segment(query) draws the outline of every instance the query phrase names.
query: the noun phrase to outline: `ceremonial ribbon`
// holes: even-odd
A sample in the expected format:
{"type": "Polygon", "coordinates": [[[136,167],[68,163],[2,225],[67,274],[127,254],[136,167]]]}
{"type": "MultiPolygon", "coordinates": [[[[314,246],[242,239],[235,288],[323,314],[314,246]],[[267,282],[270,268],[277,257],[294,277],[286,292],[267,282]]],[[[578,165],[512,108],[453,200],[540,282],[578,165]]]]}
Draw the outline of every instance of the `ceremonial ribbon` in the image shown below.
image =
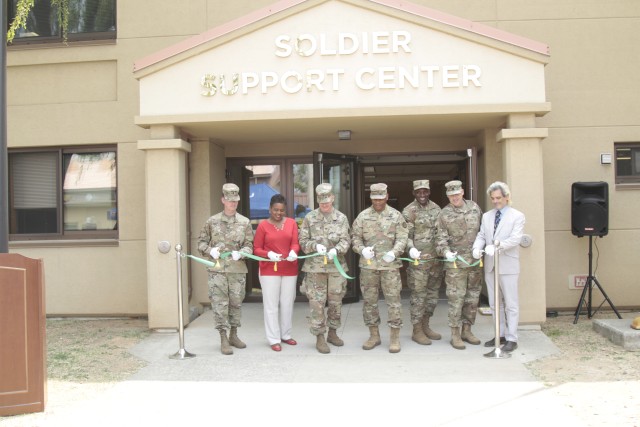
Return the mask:
{"type": "Polygon", "coordinates": [[[455,259],[450,261],[445,259],[435,258],[430,258],[425,260],[421,259],[403,258],[397,258],[400,260],[409,262],[415,265],[421,264],[433,261],[450,262],[454,262],[454,268],[457,268],[456,261],[459,260],[468,266],[471,267],[478,265],[482,268],[482,259],[479,260],[472,264],[469,263],[464,259],[460,256],[457,255],[455,259]]]}
{"type": "MultiPolygon", "coordinates": [[[[474,263],[470,263],[460,256],[456,256],[456,259],[450,261],[445,259],[431,258],[425,260],[421,259],[401,258],[397,258],[400,260],[409,262],[416,265],[433,261],[450,262],[454,262],[454,268],[457,268],[456,261],[458,260],[470,267],[478,266],[483,267],[482,258],[474,263]]],[[[181,256],[190,258],[211,268],[219,268],[219,262],[214,263],[204,259],[186,254],[181,256]]],[[[274,271],[277,271],[277,265],[278,261],[271,260],[267,258],[264,258],[251,254],[240,252],[243,256],[257,261],[274,262],[274,271]]],[[[355,279],[345,272],[337,256],[333,260],[338,272],[347,279],[351,280],[355,279]]],[[[297,259],[302,259],[320,256],[327,256],[317,253],[313,253],[313,254],[298,256],[297,259]]],[[[231,255],[231,251],[220,254],[220,258],[224,259],[231,255]]]]}
{"type": "MultiPolygon", "coordinates": [[[[220,268],[218,260],[214,263],[205,259],[201,258],[191,255],[186,254],[182,254],[183,257],[187,257],[192,259],[197,262],[201,263],[209,267],[214,268],[220,268]]],[[[238,252],[244,257],[249,258],[257,261],[274,262],[274,271],[277,271],[277,263],[280,261],[275,261],[267,258],[263,258],[252,254],[248,254],[243,252],[238,252]]],[[[333,258],[334,264],[341,275],[347,279],[354,279],[354,277],[347,275],[342,266],[337,256],[333,258]]],[[[304,259],[319,256],[325,256],[325,265],[327,256],[317,253],[311,254],[298,256],[297,259],[304,259]]],[[[231,255],[232,252],[225,252],[220,255],[220,258],[224,259],[231,255]]]]}
{"type": "Polygon", "coordinates": [[[467,265],[467,266],[472,267],[479,265],[482,267],[482,259],[479,260],[471,264],[465,260],[465,259],[458,255],[454,260],[450,261],[446,260],[446,259],[442,261],[449,262],[453,262],[454,264],[454,268],[457,268],[456,261],[457,260],[461,261],[462,262],[467,265]]]}

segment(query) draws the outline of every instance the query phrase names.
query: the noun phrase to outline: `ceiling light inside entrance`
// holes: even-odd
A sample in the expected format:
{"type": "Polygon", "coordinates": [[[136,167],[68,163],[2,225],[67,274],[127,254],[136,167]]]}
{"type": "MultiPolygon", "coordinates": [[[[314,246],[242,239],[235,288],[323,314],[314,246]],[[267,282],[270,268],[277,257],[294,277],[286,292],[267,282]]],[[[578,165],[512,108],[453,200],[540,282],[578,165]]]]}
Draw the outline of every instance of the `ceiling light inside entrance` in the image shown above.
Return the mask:
{"type": "Polygon", "coordinates": [[[350,140],[351,138],[351,131],[349,130],[340,130],[336,133],[338,133],[338,139],[341,140],[350,140]]]}

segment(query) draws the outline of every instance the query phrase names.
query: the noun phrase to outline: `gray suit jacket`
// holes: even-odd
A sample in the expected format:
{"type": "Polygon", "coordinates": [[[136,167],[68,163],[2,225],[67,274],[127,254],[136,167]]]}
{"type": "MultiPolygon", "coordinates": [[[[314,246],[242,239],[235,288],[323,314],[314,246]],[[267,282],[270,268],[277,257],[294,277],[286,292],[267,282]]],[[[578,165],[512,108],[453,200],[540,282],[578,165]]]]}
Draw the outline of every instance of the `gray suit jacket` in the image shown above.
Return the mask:
{"type": "MultiPolygon", "coordinates": [[[[520,270],[519,265],[519,249],[525,222],[525,217],[523,213],[509,206],[503,210],[503,214],[497,229],[494,235],[494,225],[496,210],[495,208],[483,214],[481,226],[473,245],[473,249],[484,249],[486,245],[491,245],[496,240],[500,241],[501,251],[499,261],[499,274],[518,274],[520,270]]],[[[484,266],[486,272],[493,272],[494,264],[493,256],[485,255],[484,266]]]]}

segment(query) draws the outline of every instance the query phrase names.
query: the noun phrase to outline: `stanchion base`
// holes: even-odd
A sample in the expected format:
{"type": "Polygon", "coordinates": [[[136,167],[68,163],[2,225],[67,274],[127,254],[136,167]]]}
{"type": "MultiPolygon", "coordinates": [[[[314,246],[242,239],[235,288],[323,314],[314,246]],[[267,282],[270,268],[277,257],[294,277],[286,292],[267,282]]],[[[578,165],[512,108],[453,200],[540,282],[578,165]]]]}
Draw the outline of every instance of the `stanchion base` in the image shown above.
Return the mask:
{"type": "Polygon", "coordinates": [[[196,355],[190,353],[183,348],[174,354],[169,356],[170,359],[175,359],[180,360],[194,358],[196,357],[196,355]]]}
{"type": "Polygon", "coordinates": [[[490,352],[483,355],[487,358],[499,359],[503,359],[510,358],[511,354],[507,352],[503,352],[500,348],[493,348],[495,349],[490,352]]]}

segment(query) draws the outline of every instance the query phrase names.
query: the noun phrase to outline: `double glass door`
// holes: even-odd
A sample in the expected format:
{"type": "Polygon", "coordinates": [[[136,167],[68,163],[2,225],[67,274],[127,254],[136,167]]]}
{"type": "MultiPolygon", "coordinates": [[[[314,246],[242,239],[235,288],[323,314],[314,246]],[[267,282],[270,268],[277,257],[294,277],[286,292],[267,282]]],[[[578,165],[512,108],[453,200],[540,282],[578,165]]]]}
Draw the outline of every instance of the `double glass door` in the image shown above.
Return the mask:
{"type": "MultiPolygon", "coordinates": [[[[336,196],[335,208],[346,214],[351,224],[354,218],[353,184],[355,177],[354,170],[355,166],[345,159],[325,157],[320,153],[315,153],[313,162],[311,158],[265,159],[229,159],[227,163],[227,182],[234,182],[241,188],[238,212],[249,218],[255,231],[259,223],[269,217],[269,205],[271,197],[276,194],[282,194],[287,201],[287,216],[295,219],[299,227],[307,214],[316,208],[315,187],[321,182],[332,183],[336,196]]],[[[248,262],[249,273],[247,277],[246,301],[261,301],[262,294],[258,276],[258,263],[248,262]]],[[[356,280],[348,280],[348,287],[344,302],[354,302],[358,300],[356,280]]],[[[354,257],[350,250],[348,257],[349,274],[354,277],[357,272],[357,265],[354,261],[354,257]]],[[[300,293],[299,288],[305,274],[300,270],[298,277],[296,301],[306,301],[306,297],[300,293]]],[[[299,260],[299,269],[301,270],[304,260],[299,260]]]]}

